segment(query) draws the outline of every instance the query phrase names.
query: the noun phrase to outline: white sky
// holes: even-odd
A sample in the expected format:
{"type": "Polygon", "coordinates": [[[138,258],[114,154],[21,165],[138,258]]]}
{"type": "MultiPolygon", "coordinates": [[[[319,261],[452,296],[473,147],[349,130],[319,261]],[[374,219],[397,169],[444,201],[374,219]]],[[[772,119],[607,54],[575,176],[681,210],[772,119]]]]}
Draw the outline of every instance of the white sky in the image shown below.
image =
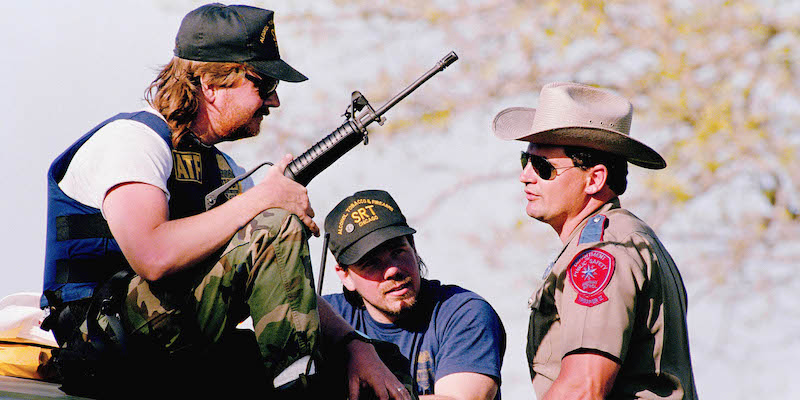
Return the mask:
{"type": "Polygon", "coordinates": [[[0,204],[4,221],[0,229],[0,253],[4,255],[0,285],[0,297],[20,291],[40,291],[43,265],[46,204],[45,177],[50,162],[73,141],[97,123],[117,112],[139,108],[144,89],[153,76],[152,69],[166,62],[171,55],[172,43],[180,19],[153,7],[150,1],[54,1],[32,0],[5,2],[0,17],[0,39],[4,62],[0,63],[0,76],[4,77],[5,94],[0,108],[1,134],[0,156],[7,166],[0,181],[5,189],[0,204]]]}

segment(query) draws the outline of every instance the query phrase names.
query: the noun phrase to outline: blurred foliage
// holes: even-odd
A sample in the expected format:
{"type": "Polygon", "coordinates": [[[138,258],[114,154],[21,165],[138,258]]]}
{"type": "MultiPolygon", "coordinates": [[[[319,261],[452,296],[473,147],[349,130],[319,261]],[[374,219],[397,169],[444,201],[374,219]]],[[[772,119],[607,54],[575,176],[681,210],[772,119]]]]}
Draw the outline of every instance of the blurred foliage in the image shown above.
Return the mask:
{"type": "MultiPolygon", "coordinates": [[[[800,15],[781,15],[781,6],[791,2],[710,0],[704,2],[652,0],[646,2],[622,0],[596,1],[566,0],[536,2],[514,1],[464,1],[455,6],[448,2],[338,0],[337,5],[353,12],[350,17],[401,24],[408,21],[426,21],[429,29],[444,32],[454,47],[468,48],[482,57],[463,68],[473,93],[485,93],[495,99],[535,90],[551,80],[573,80],[610,88],[632,99],[636,107],[634,132],[659,148],[675,166],[691,164],[698,168],[672,168],[667,173],[691,173],[688,195],[704,193],[732,163],[749,162],[758,172],[790,174],[779,190],[791,192],[790,182],[798,182],[798,139],[791,133],[799,118],[800,91],[794,83],[800,72],[800,15]],[[793,111],[776,106],[780,101],[793,105],[793,111]]],[[[455,107],[461,110],[488,102],[484,95],[459,99],[455,107]]],[[[788,196],[784,196],[780,206],[789,210],[788,196]]]]}
{"type": "MultiPolygon", "coordinates": [[[[800,88],[795,84],[800,74],[800,17],[789,1],[711,0],[701,2],[673,0],[617,0],[597,1],[575,0],[525,1],[479,0],[458,2],[398,0],[389,1],[337,0],[338,15],[325,17],[346,24],[348,18],[370,21],[384,27],[374,33],[387,40],[399,34],[392,26],[403,27],[413,22],[425,25],[424,30],[437,32],[470,59],[460,66],[460,81],[470,82],[464,89],[456,89],[446,105],[430,103],[393,127],[395,131],[410,124],[435,124],[447,128],[447,119],[537,90],[545,83],[560,80],[577,81],[612,89],[631,99],[636,108],[632,134],[661,151],[671,167],[648,175],[624,197],[646,212],[653,225],[673,219],[698,202],[713,194],[720,210],[718,218],[703,222],[717,226],[691,225],[672,241],[697,241],[696,233],[726,245],[701,251],[688,258],[700,261],[723,258],[739,267],[771,255],[762,251],[800,233],[797,217],[800,206],[800,136],[796,128],[800,114],[800,88]]],[[[773,261],[791,264],[794,253],[773,261]]]]}

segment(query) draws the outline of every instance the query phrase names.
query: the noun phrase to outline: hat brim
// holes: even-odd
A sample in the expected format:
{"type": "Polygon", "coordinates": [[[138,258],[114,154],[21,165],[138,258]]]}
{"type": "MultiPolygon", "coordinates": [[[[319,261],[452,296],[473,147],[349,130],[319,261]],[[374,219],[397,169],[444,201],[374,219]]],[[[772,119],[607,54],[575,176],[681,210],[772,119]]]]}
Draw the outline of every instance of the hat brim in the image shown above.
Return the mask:
{"type": "Polygon", "coordinates": [[[416,233],[416,230],[407,226],[399,225],[393,225],[378,229],[366,235],[346,248],[336,257],[337,261],[340,265],[350,265],[354,264],[370,251],[388,240],[407,235],[416,233]]]}
{"type": "Polygon", "coordinates": [[[504,140],[516,140],[539,144],[562,146],[572,146],[585,147],[603,151],[623,157],[629,162],[640,167],[651,169],[662,169],[667,166],[666,162],[660,154],[645,144],[629,136],[613,130],[594,127],[571,126],[535,132],[531,132],[536,109],[532,108],[516,107],[501,111],[494,119],[492,126],[495,136],[504,140]]]}
{"type": "Polygon", "coordinates": [[[250,65],[256,69],[259,73],[279,80],[291,82],[299,82],[307,80],[307,77],[279,58],[278,60],[250,60],[243,63],[250,65]]]}

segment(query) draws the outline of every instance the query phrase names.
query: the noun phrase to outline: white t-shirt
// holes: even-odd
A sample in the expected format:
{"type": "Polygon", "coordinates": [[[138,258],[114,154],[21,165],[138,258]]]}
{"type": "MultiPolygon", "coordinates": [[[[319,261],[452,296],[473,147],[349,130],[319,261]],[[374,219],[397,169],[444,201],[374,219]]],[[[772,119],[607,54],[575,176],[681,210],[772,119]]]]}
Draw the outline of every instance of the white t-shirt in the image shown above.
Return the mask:
{"type": "MultiPolygon", "coordinates": [[[[157,133],[141,122],[124,119],[120,119],[109,123],[100,129],[79,148],[71,161],[63,178],[59,183],[61,190],[68,196],[85,205],[102,210],[102,203],[108,191],[119,184],[131,182],[147,183],[161,189],[169,201],[170,195],[166,185],[173,168],[172,154],[168,145],[157,133]]],[[[245,171],[233,162],[231,158],[224,154],[236,177],[245,171]]],[[[249,177],[241,183],[244,190],[252,186],[252,181],[249,177]]],[[[144,110],[164,119],[158,112],[149,107],[144,110]]]]}

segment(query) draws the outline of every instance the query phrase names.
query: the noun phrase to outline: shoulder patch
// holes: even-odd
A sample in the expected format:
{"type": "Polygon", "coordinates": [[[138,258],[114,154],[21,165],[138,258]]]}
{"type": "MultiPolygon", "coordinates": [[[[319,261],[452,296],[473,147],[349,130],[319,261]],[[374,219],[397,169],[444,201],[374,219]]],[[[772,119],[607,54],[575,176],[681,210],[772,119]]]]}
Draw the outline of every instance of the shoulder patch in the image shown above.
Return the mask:
{"type": "Polygon", "coordinates": [[[592,307],[603,303],[609,299],[603,291],[609,283],[614,271],[615,265],[615,260],[613,256],[602,249],[592,248],[579,253],[570,264],[568,270],[569,281],[577,293],[576,303],[583,306],[592,307]]]}

